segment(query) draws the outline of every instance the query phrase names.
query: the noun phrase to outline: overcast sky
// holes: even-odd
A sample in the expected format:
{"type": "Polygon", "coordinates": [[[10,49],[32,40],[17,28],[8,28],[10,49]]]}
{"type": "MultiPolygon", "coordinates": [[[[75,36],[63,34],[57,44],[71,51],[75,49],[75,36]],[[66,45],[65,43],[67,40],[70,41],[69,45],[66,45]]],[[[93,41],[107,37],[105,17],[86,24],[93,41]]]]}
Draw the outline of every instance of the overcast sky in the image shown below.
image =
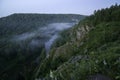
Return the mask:
{"type": "Polygon", "coordinates": [[[68,13],[79,14],[88,15],[92,14],[94,10],[97,10],[103,8],[109,7],[114,4],[116,3],[120,4],[120,0],[0,0],[0,17],[6,16],[14,13],[68,13]]]}

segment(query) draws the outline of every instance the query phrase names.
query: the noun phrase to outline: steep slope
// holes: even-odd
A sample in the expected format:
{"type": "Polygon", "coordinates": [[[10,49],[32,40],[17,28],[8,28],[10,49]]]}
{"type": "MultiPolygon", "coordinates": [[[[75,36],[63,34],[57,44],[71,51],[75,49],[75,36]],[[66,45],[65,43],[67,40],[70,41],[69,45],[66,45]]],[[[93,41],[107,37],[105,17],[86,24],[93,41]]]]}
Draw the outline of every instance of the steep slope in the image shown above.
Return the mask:
{"type": "Polygon", "coordinates": [[[99,80],[112,80],[112,79],[116,80],[120,80],[120,34],[120,18],[119,20],[120,14],[120,5],[115,5],[105,9],[95,11],[94,15],[92,15],[88,17],[79,23],[79,24],[72,28],[62,33],[61,34],[61,38],[55,42],[48,58],[46,58],[38,68],[36,71],[35,78],[42,79],[51,80],[96,80],[96,78],[99,80]]]}

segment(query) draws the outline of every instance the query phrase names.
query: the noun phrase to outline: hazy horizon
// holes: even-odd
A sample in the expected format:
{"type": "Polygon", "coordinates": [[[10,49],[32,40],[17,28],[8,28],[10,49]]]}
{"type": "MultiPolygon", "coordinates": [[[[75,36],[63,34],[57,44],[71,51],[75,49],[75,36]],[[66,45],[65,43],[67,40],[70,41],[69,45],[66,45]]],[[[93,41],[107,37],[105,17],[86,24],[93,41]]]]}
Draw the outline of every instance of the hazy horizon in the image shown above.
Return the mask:
{"type": "Polygon", "coordinates": [[[18,0],[20,1],[16,0],[1,0],[0,3],[0,17],[2,17],[10,15],[16,13],[30,13],[45,14],[74,14],[89,15],[93,14],[94,10],[97,10],[103,8],[110,7],[112,5],[117,4],[115,3],[120,4],[120,0],[98,0],[100,1],[96,0],[89,0],[91,1],[86,0],[82,1],[84,0],[77,0],[71,1],[73,0],[69,1],[71,0],[53,0],[49,1],[45,0],[18,0]]]}

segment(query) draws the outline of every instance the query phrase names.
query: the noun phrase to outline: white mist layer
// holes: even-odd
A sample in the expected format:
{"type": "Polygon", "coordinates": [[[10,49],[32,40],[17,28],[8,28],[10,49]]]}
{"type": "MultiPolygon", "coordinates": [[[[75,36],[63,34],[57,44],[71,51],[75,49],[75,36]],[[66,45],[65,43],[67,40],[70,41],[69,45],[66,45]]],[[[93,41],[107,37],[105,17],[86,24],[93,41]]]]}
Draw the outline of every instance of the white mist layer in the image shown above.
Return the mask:
{"type": "Polygon", "coordinates": [[[59,32],[60,32],[73,26],[75,23],[52,23],[50,24],[49,24],[46,26],[41,27],[36,30],[35,30],[32,32],[28,32],[18,35],[13,36],[12,41],[14,42],[15,41],[19,43],[20,42],[27,42],[27,43],[31,48],[32,46],[32,50],[33,49],[37,47],[41,47],[42,45],[45,46],[46,54],[48,54],[50,50],[51,46],[55,40],[59,37],[59,32]],[[27,40],[29,41],[26,41],[27,40]]]}
{"type": "Polygon", "coordinates": [[[50,50],[51,46],[53,43],[58,37],[58,35],[54,35],[48,40],[50,41],[45,42],[45,46],[46,54],[47,56],[50,50]]]}
{"type": "Polygon", "coordinates": [[[53,23],[48,25],[52,27],[48,27],[51,29],[49,29],[51,32],[54,31],[54,35],[52,35],[52,36],[46,43],[45,41],[45,46],[46,54],[48,57],[51,46],[55,40],[59,37],[59,34],[58,33],[73,26],[75,24],[71,23],[53,23]]]}

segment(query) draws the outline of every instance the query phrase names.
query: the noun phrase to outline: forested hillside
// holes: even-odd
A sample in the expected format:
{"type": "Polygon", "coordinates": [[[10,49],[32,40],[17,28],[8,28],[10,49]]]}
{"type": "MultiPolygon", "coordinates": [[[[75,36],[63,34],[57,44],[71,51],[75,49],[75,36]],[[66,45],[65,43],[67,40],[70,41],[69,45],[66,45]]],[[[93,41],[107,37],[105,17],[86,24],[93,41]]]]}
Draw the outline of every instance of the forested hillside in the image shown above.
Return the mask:
{"type": "Polygon", "coordinates": [[[102,9],[94,12],[94,14],[86,18],[80,22],[79,23],[79,24],[72,28],[64,31],[61,33],[61,37],[57,39],[55,43],[53,44],[49,57],[45,58],[39,66],[34,76],[36,79],[55,80],[101,80],[120,80],[120,34],[120,5],[116,5],[118,4],[114,5],[109,8],[102,9]]]}
{"type": "Polygon", "coordinates": [[[81,15],[65,14],[13,14],[11,15],[6,17],[0,18],[0,31],[1,29],[0,33],[0,37],[3,37],[1,36],[5,37],[6,35],[13,34],[19,34],[23,33],[27,31],[31,31],[37,29],[39,27],[46,26],[46,25],[54,22],[55,23],[63,22],[65,23],[69,22],[73,22],[81,20],[85,17],[81,15]]]}
{"type": "Polygon", "coordinates": [[[67,14],[13,14],[11,15],[6,17],[0,18],[0,80],[33,80],[32,75],[34,75],[34,70],[35,72],[36,68],[40,62],[46,57],[46,53],[45,48],[48,44],[48,50],[49,50],[51,43],[49,41],[52,37],[53,36],[57,34],[64,29],[66,29],[73,26],[73,25],[77,23],[84,18],[86,17],[81,15],[67,14]]]}

